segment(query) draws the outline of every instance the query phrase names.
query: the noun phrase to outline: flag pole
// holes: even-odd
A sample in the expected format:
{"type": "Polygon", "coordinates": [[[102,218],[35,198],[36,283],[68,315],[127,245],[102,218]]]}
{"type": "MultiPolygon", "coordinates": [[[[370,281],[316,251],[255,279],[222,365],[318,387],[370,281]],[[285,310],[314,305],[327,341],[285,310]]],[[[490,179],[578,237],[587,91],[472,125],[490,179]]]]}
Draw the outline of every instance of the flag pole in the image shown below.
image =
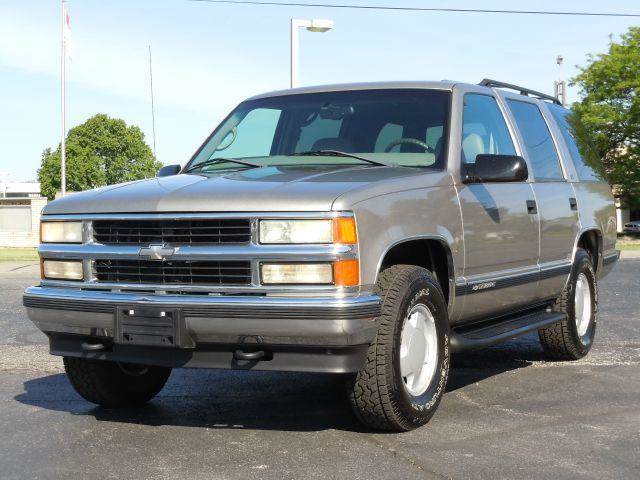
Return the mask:
{"type": "Polygon", "coordinates": [[[62,7],[61,24],[61,196],[65,196],[66,190],[66,144],[65,146],[66,136],[66,82],[65,75],[66,67],[65,63],[66,59],[65,31],[66,19],[66,15],[65,0],[61,0],[62,7]]]}
{"type": "Polygon", "coordinates": [[[151,104],[152,123],[153,145],[153,153],[157,161],[156,146],[156,139],[155,122],[154,101],[153,82],[152,65],[151,46],[148,44],[149,62],[150,88],[151,104]]]}

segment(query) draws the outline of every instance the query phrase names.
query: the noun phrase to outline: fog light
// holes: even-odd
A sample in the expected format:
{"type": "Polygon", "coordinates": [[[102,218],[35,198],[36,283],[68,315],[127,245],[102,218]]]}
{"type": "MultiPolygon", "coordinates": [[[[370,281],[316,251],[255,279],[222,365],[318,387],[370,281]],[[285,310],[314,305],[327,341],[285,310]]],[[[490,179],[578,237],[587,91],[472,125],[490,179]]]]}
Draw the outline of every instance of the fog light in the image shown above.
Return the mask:
{"type": "Polygon", "coordinates": [[[261,276],[263,284],[333,284],[333,271],[331,263],[327,263],[273,264],[269,263],[261,265],[261,276]]]}
{"type": "Polygon", "coordinates": [[[83,280],[83,266],[81,260],[64,261],[58,260],[43,260],[42,267],[42,276],[46,279],[71,280],[83,280]]]}

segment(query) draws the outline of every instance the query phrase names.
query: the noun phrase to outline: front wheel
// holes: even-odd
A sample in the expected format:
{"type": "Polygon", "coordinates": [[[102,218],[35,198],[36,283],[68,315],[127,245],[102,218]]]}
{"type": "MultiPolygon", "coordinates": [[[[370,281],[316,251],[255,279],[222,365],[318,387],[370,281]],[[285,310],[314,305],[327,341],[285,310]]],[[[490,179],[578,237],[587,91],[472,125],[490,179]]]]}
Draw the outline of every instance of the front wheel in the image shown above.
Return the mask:
{"type": "Polygon", "coordinates": [[[66,373],[74,389],[87,401],[106,407],[119,407],[140,405],[146,403],[159,393],[168,379],[172,368],[116,362],[104,361],[72,357],[64,357],[63,360],[66,373]]]}
{"type": "Polygon", "coordinates": [[[395,265],[381,272],[378,288],[382,301],[382,309],[378,331],[375,341],[369,348],[365,367],[351,378],[348,384],[348,395],[356,416],[365,426],[379,430],[406,431],[424,425],[433,415],[445,391],[450,362],[447,305],[438,282],[428,270],[411,265],[395,265]]]}
{"type": "Polygon", "coordinates": [[[579,249],[576,253],[575,260],[569,280],[564,290],[555,303],[554,310],[566,314],[566,319],[539,330],[539,337],[544,351],[550,358],[560,360],[576,360],[585,356],[589,351],[594,341],[597,319],[598,294],[596,277],[591,257],[584,249],[579,249]]]}

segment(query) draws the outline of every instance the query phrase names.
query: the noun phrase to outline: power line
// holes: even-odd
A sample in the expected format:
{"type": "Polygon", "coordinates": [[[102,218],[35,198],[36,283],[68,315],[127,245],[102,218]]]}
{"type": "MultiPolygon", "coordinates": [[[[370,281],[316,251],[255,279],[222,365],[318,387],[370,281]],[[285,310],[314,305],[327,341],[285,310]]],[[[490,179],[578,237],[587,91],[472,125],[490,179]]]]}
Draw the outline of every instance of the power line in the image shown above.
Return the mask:
{"type": "Polygon", "coordinates": [[[187,0],[194,2],[222,4],[251,5],[274,6],[305,7],[347,9],[374,10],[399,11],[428,12],[457,13],[505,14],[528,15],[578,16],[601,17],[615,17],[640,18],[640,13],[598,12],[572,11],[517,10],[478,9],[460,8],[441,8],[419,7],[386,6],[364,5],[355,5],[324,3],[312,3],[265,1],[239,0],[187,0]]]}

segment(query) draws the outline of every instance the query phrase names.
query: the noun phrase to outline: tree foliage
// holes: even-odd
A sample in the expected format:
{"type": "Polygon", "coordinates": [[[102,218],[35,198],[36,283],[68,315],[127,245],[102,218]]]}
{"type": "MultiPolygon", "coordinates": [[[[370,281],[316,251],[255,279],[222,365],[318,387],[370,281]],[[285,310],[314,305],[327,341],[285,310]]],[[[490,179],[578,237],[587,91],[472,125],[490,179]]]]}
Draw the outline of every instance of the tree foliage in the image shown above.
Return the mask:
{"type": "MultiPolygon", "coordinates": [[[[66,172],[67,190],[72,191],[79,191],[117,183],[152,177],[156,174],[161,165],[155,158],[150,148],[145,141],[143,132],[136,126],[128,126],[123,120],[112,118],[104,114],[98,114],[90,118],[86,122],[71,129],[66,138],[66,172]]],[[[42,194],[50,199],[54,198],[56,193],[61,187],[61,153],[59,145],[55,151],[48,148],[43,151],[41,167],[38,171],[42,194]]]]}
{"type": "Polygon", "coordinates": [[[585,126],[595,143],[601,162],[596,168],[611,184],[616,186],[620,194],[632,202],[640,192],[640,27],[632,27],[621,38],[619,42],[610,41],[608,53],[588,57],[588,63],[571,82],[580,88],[582,100],[573,105],[573,110],[585,126]]]}

